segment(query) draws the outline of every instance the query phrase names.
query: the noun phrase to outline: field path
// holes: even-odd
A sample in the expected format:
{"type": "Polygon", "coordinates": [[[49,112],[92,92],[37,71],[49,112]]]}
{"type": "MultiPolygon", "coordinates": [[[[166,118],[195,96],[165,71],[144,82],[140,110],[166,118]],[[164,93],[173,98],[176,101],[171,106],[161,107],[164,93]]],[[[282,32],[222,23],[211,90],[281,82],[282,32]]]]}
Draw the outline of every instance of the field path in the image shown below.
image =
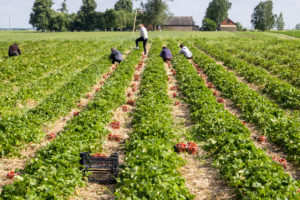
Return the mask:
{"type": "MultiPolygon", "coordinates": [[[[0,194],[4,185],[13,183],[13,180],[6,179],[6,174],[17,169],[23,169],[28,161],[35,156],[36,152],[40,149],[48,145],[52,140],[50,134],[53,134],[55,138],[62,131],[69,120],[71,120],[76,112],[81,112],[86,106],[89,102],[93,100],[93,96],[94,96],[96,92],[100,91],[101,87],[106,79],[107,80],[110,76],[116,69],[116,65],[112,65],[107,73],[103,74],[102,80],[98,84],[94,85],[92,90],[86,94],[85,98],[81,98],[77,108],[73,108],[67,115],[60,118],[53,123],[52,124],[44,125],[44,130],[46,137],[39,143],[32,143],[28,144],[27,148],[21,151],[22,157],[4,158],[0,159],[0,194]]],[[[128,50],[124,55],[125,58],[129,52],[128,50]]]]}
{"type": "MultiPolygon", "coordinates": [[[[281,148],[276,145],[277,144],[272,143],[267,140],[263,142],[259,142],[258,139],[261,135],[257,126],[253,123],[247,123],[243,122],[245,125],[249,130],[251,134],[250,136],[252,140],[256,147],[261,149],[272,159],[273,157],[273,160],[277,158],[281,159],[282,158],[287,159],[288,157],[289,156],[285,155],[281,148]]],[[[224,100],[224,108],[230,112],[231,114],[236,116],[241,119],[242,112],[240,109],[236,108],[234,102],[229,99],[225,99],[222,95],[221,91],[213,87],[212,90],[215,91],[215,96],[218,98],[223,98],[224,100]]],[[[291,162],[287,162],[286,167],[282,167],[286,172],[287,173],[295,179],[298,180],[300,179],[300,168],[295,165],[291,162]]],[[[207,76],[200,68],[198,68],[196,64],[191,61],[191,62],[195,67],[198,71],[199,77],[200,75],[205,82],[207,86],[211,84],[210,80],[207,76]]],[[[237,80],[241,81],[240,79],[237,80]]]]}
{"type": "MultiPolygon", "coordinates": [[[[186,161],[186,164],[180,169],[181,175],[185,178],[187,187],[192,194],[195,195],[195,200],[218,200],[233,199],[234,197],[233,190],[225,184],[224,180],[220,179],[217,170],[211,166],[211,160],[205,158],[206,154],[204,150],[202,150],[202,144],[198,143],[199,149],[198,153],[196,155],[192,155],[185,153],[180,154],[182,158],[186,161]]],[[[171,64],[165,64],[165,69],[166,69],[169,81],[168,82],[168,93],[171,99],[173,100],[172,113],[174,121],[174,131],[180,136],[182,141],[188,142],[189,137],[188,136],[190,129],[193,125],[190,119],[190,111],[188,105],[183,101],[184,97],[178,89],[178,84],[174,75],[172,72],[175,72],[171,64]]]]}
{"type": "MultiPolygon", "coordinates": [[[[132,118],[132,114],[134,111],[135,105],[128,104],[121,106],[114,111],[113,114],[112,122],[120,122],[120,129],[114,129],[111,125],[107,125],[107,130],[111,133],[109,134],[120,136],[121,141],[117,142],[112,140],[106,139],[102,145],[103,151],[102,153],[108,156],[114,153],[119,153],[119,165],[125,165],[125,160],[126,153],[123,149],[127,139],[129,139],[129,134],[133,131],[131,125],[132,118]]],[[[74,196],[69,199],[74,200],[88,200],[92,199],[99,200],[110,200],[114,199],[115,185],[111,184],[106,184],[90,183],[88,182],[86,187],[78,188],[74,196]]],[[[132,100],[136,101],[139,96],[139,89],[141,81],[142,74],[144,69],[146,65],[144,62],[148,59],[148,55],[142,56],[139,65],[135,69],[135,76],[132,80],[129,87],[126,89],[127,101],[132,100]],[[140,78],[134,78],[138,76],[140,78]]],[[[147,53],[151,47],[151,43],[147,47],[147,53]]]]}

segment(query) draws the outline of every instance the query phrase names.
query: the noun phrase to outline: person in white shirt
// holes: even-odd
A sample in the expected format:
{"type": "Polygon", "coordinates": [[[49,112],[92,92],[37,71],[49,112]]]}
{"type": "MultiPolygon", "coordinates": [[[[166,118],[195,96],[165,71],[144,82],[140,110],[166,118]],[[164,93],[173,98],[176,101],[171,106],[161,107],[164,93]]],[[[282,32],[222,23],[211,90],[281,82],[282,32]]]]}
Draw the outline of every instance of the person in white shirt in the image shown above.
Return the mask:
{"type": "Polygon", "coordinates": [[[143,42],[144,54],[146,54],[147,53],[146,48],[147,43],[148,39],[148,34],[146,29],[141,23],[138,27],[140,31],[140,39],[139,37],[136,41],[136,49],[139,49],[138,44],[138,43],[142,41],[143,42]]]}
{"type": "Polygon", "coordinates": [[[180,44],[180,46],[181,50],[180,50],[179,54],[184,54],[184,55],[187,59],[191,59],[192,58],[192,54],[190,50],[185,46],[182,44],[180,44]]]}

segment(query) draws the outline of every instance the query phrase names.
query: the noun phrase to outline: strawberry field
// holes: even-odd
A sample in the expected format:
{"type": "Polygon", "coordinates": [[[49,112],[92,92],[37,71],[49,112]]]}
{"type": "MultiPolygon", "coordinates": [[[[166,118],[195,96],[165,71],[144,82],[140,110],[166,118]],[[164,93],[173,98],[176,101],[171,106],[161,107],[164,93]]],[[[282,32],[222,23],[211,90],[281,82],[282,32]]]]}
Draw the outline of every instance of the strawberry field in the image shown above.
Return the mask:
{"type": "Polygon", "coordinates": [[[0,42],[0,177],[1,199],[199,199],[283,199],[296,200],[300,198],[300,40],[281,39],[261,33],[198,33],[174,33],[151,33],[147,56],[133,48],[133,39],[127,34],[114,40],[102,36],[98,39],[81,38],[77,40],[57,39],[25,39],[19,42],[23,55],[11,58],[6,57],[9,41],[0,42]],[[88,152],[99,157],[106,157],[113,153],[120,153],[120,171],[115,184],[96,184],[88,182],[79,162],[81,152],[88,152]],[[111,64],[108,58],[112,45],[123,53],[125,60],[119,64],[111,64]],[[165,63],[158,55],[165,44],[173,54],[173,62],[165,63]],[[193,53],[193,58],[188,60],[182,55],[178,55],[180,43],[184,43],[193,53]]]}

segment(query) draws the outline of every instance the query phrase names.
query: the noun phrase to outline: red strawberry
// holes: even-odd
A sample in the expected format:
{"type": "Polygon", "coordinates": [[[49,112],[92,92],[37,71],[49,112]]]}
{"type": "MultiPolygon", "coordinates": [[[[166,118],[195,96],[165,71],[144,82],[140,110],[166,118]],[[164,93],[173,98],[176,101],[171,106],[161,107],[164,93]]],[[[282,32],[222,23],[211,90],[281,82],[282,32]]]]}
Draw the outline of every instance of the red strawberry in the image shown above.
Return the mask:
{"type": "Polygon", "coordinates": [[[132,89],[132,92],[136,92],[136,88],[134,86],[132,89]]]}
{"type": "Polygon", "coordinates": [[[99,84],[102,85],[104,84],[104,81],[100,81],[99,84]]]}
{"type": "Polygon", "coordinates": [[[128,111],[128,107],[126,106],[122,106],[122,110],[123,112],[127,112],[128,111]]]}
{"type": "Polygon", "coordinates": [[[218,103],[224,103],[224,99],[220,98],[217,99],[218,103]]]}
{"type": "Polygon", "coordinates": [[[112,137],[114,141],[119,142],[121,140],[121,136],[119,135],[113,135],[112,137]]]}
{"type": "Polygon", "coordinates": [[[287,162],[286,159],[283,158],[279,160],[279,164],[284,168],[288,167],[287,166],[287,162]]]}
{"type": "Polygon", "coordinates": [[[136,87],[136,83],[134,83],[130,86],[135,87],[136,87]]]}
{"type": "Polygon", "coordinates": [[[49,133],[46,135],[47,139],[51,140],[50,141],[56,138],[56,133],[52,132],[53,133],[49,133]]]}
{"type": "Polygon", "coordinates": [[[14,175],[15,175],[14,171],[9,171],[11,172],[7,173],[6,178],[9,179],[14,179],[14,175]]]}
{"type": "Polygon", "coordinates": [[[120,129],[120,122],[116,121],[114,121],[110,123],[110,126],[114,129],[120,129]]]}
{"type": "Polygon", "coordinates": [[[171,90],[178,90],[178,86],[173,86],[172,88],[171,86],[171,90]]]}
{"type": "Polygon", "coordinates": [[[177,93],[175,93],[177,92],[173,93],[173,97],[177,97],[177,93]]]}
{"type": "Polygon", "coordinates": [[[198,145],[193,142],[188,142],[187,145],[187,152],[191,154],[196,154],[198,150],[198,145]]]}
{"type": "Polygon", "coordinates": [[[127,97],[131,97],[132,95],[133,94],[129,92],[128,94],[127,92],[127,97]]]}
{"type": "Polygon", "coordinates": [[[112,137],[113,139],[111,132],[108,136],[108,140],[112,140],[112,137]]]}
{"type": "Polygon", "coordinates": [[[106,79],[109,77],[106,75],[104,75],[103,78],[106,79]]]}
{"type": "Polygon", "coordinates": [[[111,75],[111,72],[108,72],[107,74],[108,76],[111,75]]]}
{"type": "Polygon", "coordinates": [[[200,66],[198,64],[194,64],[194,67],[198,68],[200,66]]]}
{"type": "Polygon", "coordinates": [[[218,96],[218,92],[216,91],[214,91],[213,94],[214,96],[218,96]]]}
{"type": "Polygon", "coordinates": [[[91,99],[92,97],[89,93],[88,95],[87,93],[86,98],[91,99]]]}
{"type": "Polygon", "coordinates": [[[99,157],[106,158],[106,155],[105,154],[95,153],[91,156],[95,157],[99,157]]]}
{"type": "Polygon", "coordinates": [[[176,152],[180,153],[181,152],[185,152],[186,151],[186,147],[187,147],[185,143],[181,142],[180,141],[177,145],[176,143],[175,150],[176,148],[176,152]]]}
{"type": "Polygon", "coordinates": [[[246,125],[246,122],[242,122],[243,125],[246,125]]]}
{"type": "Polygon", "coordinates": [[[135,100],[129,100],[128,99],[127,104],[134,106],[135,104],[135,100]]]}
{"type": "Polygon", "coordinates": [[[73,112],[74,117],[75,116],[77,116],[81,113],[79,112],[73,112]]]}
{"type": "Polygon", "coordinates": [[[99,92],[100,90],[100,88],[96,88],[96,90],[94,91],[99,92]]]}
{"type": "Polygon", "coordinates": [[[265,142],[267,139],[267,137],[263,135],[262,135],[258,137],[258,142],[261,143],[265,142]]]}
{"type": "Polygon", "coordinates": [[[180,102],[175,102],[176,107],[178,105],[180,105],[180,102]]]}

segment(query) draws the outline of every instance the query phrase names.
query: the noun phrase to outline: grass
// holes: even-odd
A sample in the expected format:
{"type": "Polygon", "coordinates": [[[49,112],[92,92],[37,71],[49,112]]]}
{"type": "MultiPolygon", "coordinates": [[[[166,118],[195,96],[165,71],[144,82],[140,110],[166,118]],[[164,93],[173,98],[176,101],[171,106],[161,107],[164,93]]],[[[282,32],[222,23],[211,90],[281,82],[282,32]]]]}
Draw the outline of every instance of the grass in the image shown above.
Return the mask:
{"type": "MultiPolygon", "coordinates": [[[[121,41],[129,39],[136,39],[140,35],[136,31],[134,37],[132,32],[55,32],[50,32],[44,33],[29,31],[0,31],[0,41],[6,41],[11,43],[16,42],[27,40],[69,40],[94,40],[121,41]]],[[[180,37],[204,37],[208,38],[225,37],[234,37],[238,35],[238,33],[224,32],[199,32],[193,31],[195,32],[175,31],[164,31],[162,32],[159,31],[155,32],[149,32],[149,39],[159,37],[159,38],[180,37]]]]}
{"type": "Polygon", "coordinates": [[[293,37],[300,38],[300,30],[291,31],[293,30],[289,31],[271,31],[274,33],[286,35],[293,37]]]}

